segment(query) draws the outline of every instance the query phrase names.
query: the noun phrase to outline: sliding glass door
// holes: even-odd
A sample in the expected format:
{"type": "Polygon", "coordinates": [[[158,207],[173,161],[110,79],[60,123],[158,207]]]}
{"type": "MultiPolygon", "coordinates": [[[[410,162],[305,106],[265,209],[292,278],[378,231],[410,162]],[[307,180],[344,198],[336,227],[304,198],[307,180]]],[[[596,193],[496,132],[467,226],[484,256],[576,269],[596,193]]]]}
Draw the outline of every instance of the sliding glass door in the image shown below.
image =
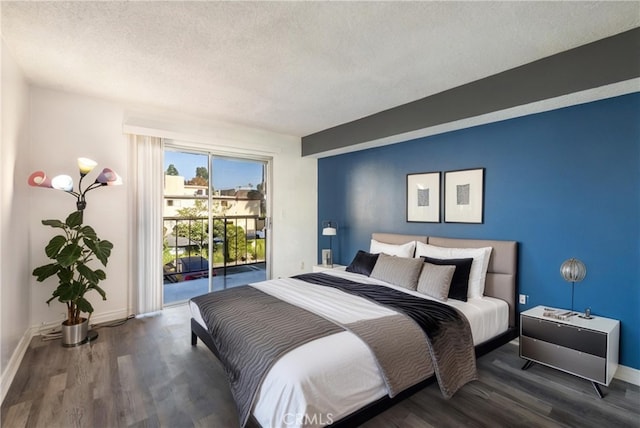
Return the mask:
{"type": "Polygon", "coordinates": [[[267,192],[268,160],[218,156],[212,153],[166,148],[165,153],[163,224],[164,305],[178,303],[200,294],[267,279],[268,255],[267,192]]]}

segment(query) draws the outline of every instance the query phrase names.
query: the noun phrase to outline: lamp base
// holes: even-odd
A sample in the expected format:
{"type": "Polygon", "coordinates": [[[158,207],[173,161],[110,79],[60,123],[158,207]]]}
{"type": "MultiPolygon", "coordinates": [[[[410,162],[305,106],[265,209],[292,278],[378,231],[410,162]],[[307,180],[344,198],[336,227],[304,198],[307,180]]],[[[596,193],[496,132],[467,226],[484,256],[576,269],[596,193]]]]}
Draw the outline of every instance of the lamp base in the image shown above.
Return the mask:
{"type": "Polygon", "coordinates": [[[322,265],[326,267],[333,267],[332,253],[331,249],[322,249],[322,265]]]}

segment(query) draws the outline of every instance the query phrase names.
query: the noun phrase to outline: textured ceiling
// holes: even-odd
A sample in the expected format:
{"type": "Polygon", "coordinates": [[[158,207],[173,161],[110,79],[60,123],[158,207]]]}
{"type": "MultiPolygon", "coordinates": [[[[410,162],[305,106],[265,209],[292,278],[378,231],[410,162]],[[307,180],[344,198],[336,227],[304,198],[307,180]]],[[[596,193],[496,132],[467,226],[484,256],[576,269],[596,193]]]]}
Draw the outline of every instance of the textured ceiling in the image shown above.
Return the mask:
{"type": "Polygon", "coordinates": [[[179,112],[297,136],[307,135],[464,84],[584,44],[640,26],[640,2],[172,2],[1,2],[2,36],[6,46],[33,85],[179,112]]]}

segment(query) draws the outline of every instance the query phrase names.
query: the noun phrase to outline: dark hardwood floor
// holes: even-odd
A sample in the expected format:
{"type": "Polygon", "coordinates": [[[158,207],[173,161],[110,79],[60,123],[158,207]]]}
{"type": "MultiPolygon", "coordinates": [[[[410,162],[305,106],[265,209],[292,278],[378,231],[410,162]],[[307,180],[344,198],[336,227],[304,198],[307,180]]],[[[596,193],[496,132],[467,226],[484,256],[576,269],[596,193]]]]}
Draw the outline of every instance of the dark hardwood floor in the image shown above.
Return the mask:
{"type": "MultiPolygon", "coordinates": [[[[157,315],[131,320],[122,326],[98,328],[99,338],[95,342],[75,348],[61,348],[59,341],[42,341],[39,336],[33,339],[1,408],[1,426],[5,428],[48,427],[238,427],[235,408],[221,367],[210,351],[200,342],[196,348],[190,345],[189,313],[186,305],[168,309],[157,315]]],[[[636,386],[615,379],[608,388],[602,388],[606,395],[604,399],[598,399],[589,382],[539,365],[522,372],[516,345],[508,344],[478,359],[479,380],[468,384],[450,400],[444,400],[436,384],[430,386],[366,423],[367,428],[390,427],[640,427],[640,389],[636,386]]]]}

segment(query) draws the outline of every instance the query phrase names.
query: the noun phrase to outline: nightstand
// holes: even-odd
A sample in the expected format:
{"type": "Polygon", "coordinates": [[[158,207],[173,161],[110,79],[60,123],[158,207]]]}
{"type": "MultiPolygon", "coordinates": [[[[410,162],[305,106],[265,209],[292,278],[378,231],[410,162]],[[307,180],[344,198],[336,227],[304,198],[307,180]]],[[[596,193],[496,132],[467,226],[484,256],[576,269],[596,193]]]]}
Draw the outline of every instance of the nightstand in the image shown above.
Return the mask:
{"type": "Polygon", "coordinates": [[[312,268],[312,272],[316,273],[334,269],[338,270],[342,270],[346,269],[346,266],[342,265],[335,264],[332,266],[318,265],[314,265],[312,268]]]}
{"type": "Polygon", "coordinates": [[[618,360],[620,321],[597,316],[590,319],[580,318],[577,314],[565,319],[557,319],[543,315],[549,309],[542,306],[538,306],[520,313],[520,357],[529,360],[521,369],[526,370],[534,363],[539,363],[590,380],[599,397],[603,396],[598,384],[608,386],[616,372],[618,360]]]}

